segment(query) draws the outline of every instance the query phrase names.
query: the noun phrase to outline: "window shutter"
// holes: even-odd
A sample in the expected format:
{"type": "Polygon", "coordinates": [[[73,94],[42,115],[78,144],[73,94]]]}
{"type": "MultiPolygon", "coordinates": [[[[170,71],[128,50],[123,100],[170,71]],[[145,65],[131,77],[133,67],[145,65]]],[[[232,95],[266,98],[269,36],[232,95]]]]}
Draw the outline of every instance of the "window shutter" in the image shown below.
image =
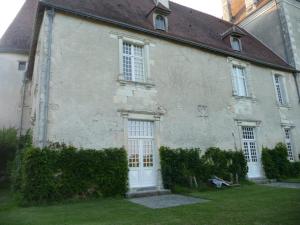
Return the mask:
{"type": "Polygon", "coordinates": [[[233,91],[233,95],[238,95],[237,84],[237,67],[235,66],[233,66],[232,71],[232,81],[233,91]]]}

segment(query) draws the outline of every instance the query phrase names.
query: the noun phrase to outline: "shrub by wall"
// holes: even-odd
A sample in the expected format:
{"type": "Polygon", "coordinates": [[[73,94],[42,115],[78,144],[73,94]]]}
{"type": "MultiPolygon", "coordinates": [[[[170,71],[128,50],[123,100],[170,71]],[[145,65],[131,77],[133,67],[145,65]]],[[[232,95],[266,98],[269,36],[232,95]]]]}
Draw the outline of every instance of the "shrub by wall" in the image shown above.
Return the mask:
{"type": "Polygon", "coordinates": [[[78,150],[73,147],[62,145],[53,145],[49,147],[42,149],[30,147],[25,150],[22,157],[21,182],[21,187],[19,187],[19,192],[22,197],[23,202],[30,203],[40,203],[63,200],[73,198],[86,198],[94,196],[123,196],[127,193],[128,165],[126,151],[123,149],[105,149],[100,151],[94,150],[78,150]]]}
{"type": "Polygon", "coordinates": [[[300,175],[300,164],[299,162],[291,163],[288,159],[288,154],[286,145],[282,143],[280,143],[276,145],[274,149],[264,148],[262,152],[262,162],[265,173],[267,178],[272,179],[280,179],[288,177],[295,177],[300,175]]]}
{"type": "Polygon", "coordinates": [[[8,163],[13,160],[18,147],[18,143],[17,130],[12,128],[8,128],[10,129],[1,129],[0,132],[0,180],[5,176],[7,175],[7,171],[8,163]]]}
{"type": "Polygon", "coordinates": [[[190,187],[192,177],[196,178],[197,183],[206,182],[213,176],[217,176],[221,178],[238,182],[239,179],[245,179],[248,170],[246,161],[242,152],[225,151],[218,148],[212,148],[208,149],[203,157],[200,156],[201,150],[199,149],[171,149],[167,147],[160,147],[160,155],[163,181],[165,188],[173,189],[177,186],[190,187]]]}

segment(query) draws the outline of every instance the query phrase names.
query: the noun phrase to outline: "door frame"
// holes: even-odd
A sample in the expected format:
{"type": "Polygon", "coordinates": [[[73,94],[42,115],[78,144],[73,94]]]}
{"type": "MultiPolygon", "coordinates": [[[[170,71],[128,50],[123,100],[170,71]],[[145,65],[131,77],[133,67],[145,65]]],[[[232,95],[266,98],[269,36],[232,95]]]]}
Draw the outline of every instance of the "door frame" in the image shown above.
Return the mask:
{"type": "MultiPolygon", "coordinates": [[[[242,127],[250,127],[254,128],[254,135],[256,148],[257,154],[257,160],[258,160],[257,164],[260,176],[258,177],[249,177],[249,172],[248,170],[247,177],[250,179],[260,178],[264,178],[265,176],[262,165],[262,149],[258,146],[260,146],[259,143],[260,142],[259,138],[261,121],[255,120],[235,120],[237,124],[238,128],[239,140],[240,146],[240,150],[242,150],[244,154],[243,147],[243,132],[242,127]]],[[[250,156],[251,158],[251,152],[249,152],[250,156]]],[[[247,162],[247,167],[248,165],[248,160],[247,162]]]]}
{"type": "MultiPolygon", "coordinates": [[[[160,112],[147,112],[143,111],[125,110],[118,110],[118,112],[120,112],[123,119],[123,140],[124,146],[123,146],[126,150],[127,152],[128,146],[128,121],[131,120],[146,121],[153,122],[153,133],[154,131],[153,140],[153,149],[154,147],[153,154],[153,159],[154,163],[153,168],[155,174],[156,184],[156,188],[161,189],[163,189],[163,185],[161,171],[160,159],[159,155],[160,141],[160,124],[161,118],[164,114],[160,112]]],[[[129,189],[136,189],[136,187],[133,188],[129,186],[129,189]]]]}

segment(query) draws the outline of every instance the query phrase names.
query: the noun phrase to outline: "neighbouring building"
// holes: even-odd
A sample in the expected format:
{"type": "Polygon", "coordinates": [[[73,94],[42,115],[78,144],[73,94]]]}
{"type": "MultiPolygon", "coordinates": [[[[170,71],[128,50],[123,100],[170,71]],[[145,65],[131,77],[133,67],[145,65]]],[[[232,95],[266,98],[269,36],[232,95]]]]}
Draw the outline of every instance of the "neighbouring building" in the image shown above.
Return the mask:
{"type": "MultiPolygon", "coordinates": [[[[285,60],[291,65],[300,70],[300,0],[222,0],[224,7],[224,19],[238,25],[251,33],[285,60]]],[[[300,75],[298,74],[296,78],[298,82],[298,86],[300,86],[300,75]]]]}
{"type": "Polygon", "coordinates": [[[215,146],[226,149],[243,150],[249,165],[248,178],[258,178],[264,176],[261,164],[261,154],[262,146],[272,147],[279,142],[290,141],[289,155],[291,160],[299,160],[300,145],[300,114],[299,98],[293,74],[296,70],[245,30],[228,22],[166,0],[103,0],[99,1],[61,0],[40,0],[36,11],[33,7],[31,15],[36,14],[32,34],[26,79],[25,100],[26,112],[22,120],[24,129],[30,125],[33,131],[34,144],[41,147],[50,142],[62,142],[80,147],[97,149],[123,146],[128,150],[130,188],[153,187],[161,188],[161,179],[158,148],[162,146],[179,147],[199,147],[205,149],[215,146]]]}

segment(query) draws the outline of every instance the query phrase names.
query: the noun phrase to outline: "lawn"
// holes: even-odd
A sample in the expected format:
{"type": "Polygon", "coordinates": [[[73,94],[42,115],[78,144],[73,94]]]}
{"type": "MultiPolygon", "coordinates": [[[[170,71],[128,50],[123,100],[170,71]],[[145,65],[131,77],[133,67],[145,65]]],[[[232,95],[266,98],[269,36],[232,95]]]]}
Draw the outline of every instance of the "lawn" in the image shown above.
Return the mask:
{"type": "Polygon", "coordinates": [[[252,185],[227,190],[217,191],[210,191],[194,193],[190,195],[212,200],[207,203],[164,209],[150,209],[131,203],[124,199],[102,199],[83,202],[47,206],[22,208],[17,207],[8,191],[5,189],[0,190],[0,224],[5,225],[109,225],[191,225],[228,225],[296,225],[300,225],[300,190],[275,188],[252,185]]]}

